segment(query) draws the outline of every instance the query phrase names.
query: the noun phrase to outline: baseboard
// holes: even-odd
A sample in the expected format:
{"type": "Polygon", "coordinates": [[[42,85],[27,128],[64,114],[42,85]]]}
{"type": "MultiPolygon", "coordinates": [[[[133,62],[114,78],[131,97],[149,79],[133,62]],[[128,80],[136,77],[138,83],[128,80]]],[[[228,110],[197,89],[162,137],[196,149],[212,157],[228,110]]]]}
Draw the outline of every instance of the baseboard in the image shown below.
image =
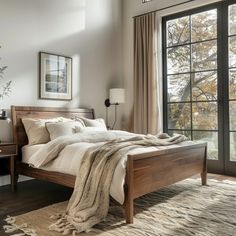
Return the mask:
{"type": "MultiPolygon", "coordinates": [[[[8,175],[4,176],[1,176],[0,179],[0,186],[9,185],[10,183],[10,176],[8,175]]],[[[24,176],[21,176],[20,174],[18,182],[21,182],[26,181],[32,179],[32,178],[24,176]]]]}

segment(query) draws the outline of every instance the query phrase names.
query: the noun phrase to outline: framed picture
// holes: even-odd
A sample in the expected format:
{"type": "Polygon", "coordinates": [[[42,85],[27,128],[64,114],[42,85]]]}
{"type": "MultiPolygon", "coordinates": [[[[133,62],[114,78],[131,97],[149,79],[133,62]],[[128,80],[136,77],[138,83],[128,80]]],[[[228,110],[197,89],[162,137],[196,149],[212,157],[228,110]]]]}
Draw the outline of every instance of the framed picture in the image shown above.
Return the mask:
{"type": "Polygon", "coordinates": [[[39,88],[40,86],[39,97],[42,99],[66,100],[72,100],[72,58],[70,57],[43,52],[39,53],[40,70],[39,77],[40,83],[39,88]]]}

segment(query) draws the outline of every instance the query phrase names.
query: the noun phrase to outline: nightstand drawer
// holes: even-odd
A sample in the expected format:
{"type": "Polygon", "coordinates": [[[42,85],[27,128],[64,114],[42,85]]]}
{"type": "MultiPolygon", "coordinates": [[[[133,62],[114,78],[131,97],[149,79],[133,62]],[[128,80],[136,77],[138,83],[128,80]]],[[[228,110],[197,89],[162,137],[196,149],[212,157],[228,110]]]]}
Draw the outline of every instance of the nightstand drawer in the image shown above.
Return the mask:
{"type": "Polygon", "coordinates": [[[5,144],[0,144],[0,156],[5,156],[14,155],[18,154],[16,152],[16,146],[15,144],[3,145],[5,144]]]}

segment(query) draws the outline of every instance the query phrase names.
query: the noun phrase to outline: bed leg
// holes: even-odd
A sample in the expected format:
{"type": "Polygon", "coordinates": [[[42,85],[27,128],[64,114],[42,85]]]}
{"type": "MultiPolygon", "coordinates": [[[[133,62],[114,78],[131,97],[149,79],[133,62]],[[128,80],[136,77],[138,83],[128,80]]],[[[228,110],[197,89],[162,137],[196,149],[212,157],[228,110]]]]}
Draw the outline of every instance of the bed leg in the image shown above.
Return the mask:
{"type": "Polygon", "coordinates": [[[207,185],[207,145],[205,148],[205,154],[204,161],[203,172],[201,174],[202,185],[207,185]]]}
{"type": "Polygon", "coordinates": [[[133,189],[134,191],[133,178],[134,173],[133,166],[133,160],[132,156],[128,155],[127,160],[127,165],[126,180],[125,197],[125,202],[124,206],[125,208],[125,216],[126,222],[127,224],[131,224],[133,223],[134,209],[134,202],[133,189]]]}
{"type": "Polygon", "coordinates": [[[15,161],[15,156],[11,156],[10,163],[10,170],[11,184],[11,188],[12,192],[15,192],[17,184],[18,177],[15,166],[16,160],[15,161]]]}
{"type": "Polygon", "coordinates": [[[134,206],[133,200],[129,199],[127,199],[125,203],[125,215],[126,223],[129,224],[133,224],[134,206]]]}
{"type": "Polygon", "coordinates": [[[201,173],[201,177],[202,185],[207,185],[207,171],[205,171],[201,173]]]}

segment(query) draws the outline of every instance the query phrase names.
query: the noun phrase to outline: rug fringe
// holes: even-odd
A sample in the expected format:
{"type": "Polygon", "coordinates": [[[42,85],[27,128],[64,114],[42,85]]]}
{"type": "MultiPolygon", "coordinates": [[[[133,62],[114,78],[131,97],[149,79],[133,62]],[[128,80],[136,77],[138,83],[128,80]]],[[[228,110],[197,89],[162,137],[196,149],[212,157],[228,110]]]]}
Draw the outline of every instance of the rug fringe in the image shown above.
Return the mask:
{"type": "Polygon", "coordinates": [[[25,223],[20,225],[15,224],[16,220],[16,218],[14,217],[6,216],[8,217],[4,220],[7,224],[8,225],[4,225],[3,228],[6,234],[7,233],[12,233],[16,231],[22,231],[22,233],[13,234],[10,236],[38,236],[37,231],[33,229],[28,227],[28,224],[25,223]]]}
{"type": "Polygon", "coordinates": [[[62,217],[58,219],[57,222],[54,223],[49,226],[49,230],[52,231],[54,231],[62,233],[62,235],[73,235],[73,236],[78,234],[78,232],[72,224],[67,221],[65,216],[60,216],[62,217]]]}

